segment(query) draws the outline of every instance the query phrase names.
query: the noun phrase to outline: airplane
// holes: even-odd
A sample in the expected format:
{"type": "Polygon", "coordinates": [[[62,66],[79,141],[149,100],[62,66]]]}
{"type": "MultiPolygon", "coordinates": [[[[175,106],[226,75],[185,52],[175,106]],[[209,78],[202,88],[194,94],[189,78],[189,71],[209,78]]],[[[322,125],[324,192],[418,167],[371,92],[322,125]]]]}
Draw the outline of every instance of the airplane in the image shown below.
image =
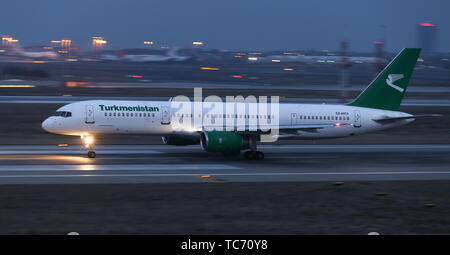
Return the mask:
{"type": "Polygon", "coordinates": [[[184,61],[191,59],[191,57],[189,56],[181,56],[177,54],[178,48],[171,48],[167,53],[167,55],[158,55],[160,54],[152,55],[147,54],[135,55],[129,55],[119,56],[108,54],[102,56],[100,60],[111,61],[121,61],[121,60],[133,62],[158,62],[175,61],[179,62],[184,61]]]}
{"type": "MultiPolygon", "coordinates": [[[[266,63],[272,62],[293,63],[318,63],[316,62],[323,63],[338,63],[342,62],[342,56],[308,56],[286,55],[273,55],[265,57],[258,57],[256,61],[266,63]]],[[[377,63],[379,58],[372,57],[347,57],[347,61],[351,63],[377,63]]]]}
{"type": "Polygon", "coordinates": [[[58,56],[58,54],[52,51],[33,52],[25,51],[22,47],[18,45],[14,45],[11,49],[10,54],[24,57],[31,58],[39,58],[56,59],[58,56]]]}
{"type": "Polygon", "coordinates": [[[85,146],[89,150],[88,157],[93,158],[97,155],[93,148],[94,136],[106,134],[136,134],[161,136],[164,144],[177,146],[200,144],[202,149],[208,152],[222,152],[223,154],[240,155],[242,150],[244,158],[260,160],[264,158],[264,153],[257,150],[257,144],[263,136],[274,130],[279,131],[271,138],[278,139],[318,139],[348,137],[393,128],[407,124],[418,118],[440,116],[435,114],[425,115],[414,115],[398,111],[420,52],[420,48],[405,48],[385,67],[359,96],[350,103],[341,105],[278,103],[278,112],[265,113],[259,112],[255,114],[250,112],[251,104],[247,104],[242,114],[233,106],[228,109],[230,102],[214,102],[218,109],[227,109],[223,113],[215,114],[211,113],[211,109],[202,105],[200,113],[193,111],[195,102],[187,102],[190,109],[187,114],[180,113],[171,101],[144,101],[90,100],[71,103],[61,107],[54,114],[43,121],[42,128],[50,133],[80,136],[85,146]],[[198,114],[201,119],[200,125],[192,126],[192,121],[198,114]],[[219,129],[224,122],[232,124],[231,128],[219,129]],[[212,123],[220,123],[212,128],[212,123]],[[249,125],[256,122],[256,127],[249,125]]]}

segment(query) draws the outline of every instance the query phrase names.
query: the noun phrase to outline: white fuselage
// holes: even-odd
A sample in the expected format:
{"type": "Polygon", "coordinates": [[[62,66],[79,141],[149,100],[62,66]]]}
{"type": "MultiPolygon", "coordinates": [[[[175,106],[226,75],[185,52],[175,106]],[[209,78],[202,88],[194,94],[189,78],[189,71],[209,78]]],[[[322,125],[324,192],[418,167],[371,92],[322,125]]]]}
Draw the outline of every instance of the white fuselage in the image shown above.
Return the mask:
{"type": "MultiPolygon", "coordinates": [[[[91,100],[72,103],[59,108],[56,115],[64,116],[51,116],[42,123],[42,127],[48,132],[67,135],[123,134],[169,135],[182,132],[187,133],[199,133],[204,128],[203,124],[199,126],[191,125],[194,118],[194,106],[190,114],[180,114],[172,108],[170,101],[127,101],[105,100],[91,100]]],[[[243,118],[245,123],[249,123],[253,118],[260,123],[268,119],[275,120],[281,126],[337,124],[319,129],[309,130],[302,128],[286,133],[281,132],[277,138],[284,139],[312,139],[344,137],[386,129],[406,124],[414,119],[406,119],[388,123],[380,123],[373,120],[383,118],[406,117],[411,115],[403,112],[383,110],[343,105],[305,104],[279,103],[279,113],[261,114],[226,112],[219,114],[213,114],[203,107],[202,117],[204,123],[217,123],[222,119],[223,123],[236,123],[243,118]]],[[[226,103],[218,103],[220,108],[227,109],[226,103]]]]}

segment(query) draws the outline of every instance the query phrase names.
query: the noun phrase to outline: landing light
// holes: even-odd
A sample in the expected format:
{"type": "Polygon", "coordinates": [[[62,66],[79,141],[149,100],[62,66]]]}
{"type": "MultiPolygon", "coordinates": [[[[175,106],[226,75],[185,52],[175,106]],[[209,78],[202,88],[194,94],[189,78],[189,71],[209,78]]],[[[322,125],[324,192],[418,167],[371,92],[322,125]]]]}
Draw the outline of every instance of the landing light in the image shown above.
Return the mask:
{"type": "Polygon", "coordinates": [[[86,137],[85,139],[85,143],[88,145],[92,144],[94,140],[93,137],[86,137]]]}

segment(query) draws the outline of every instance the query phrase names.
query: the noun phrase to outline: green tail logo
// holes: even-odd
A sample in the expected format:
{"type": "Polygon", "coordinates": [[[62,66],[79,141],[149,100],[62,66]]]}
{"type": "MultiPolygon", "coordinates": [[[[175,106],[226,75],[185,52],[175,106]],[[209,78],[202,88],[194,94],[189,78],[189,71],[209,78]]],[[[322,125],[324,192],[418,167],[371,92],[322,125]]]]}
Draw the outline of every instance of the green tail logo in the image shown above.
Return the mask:
{"type": "Polygon", "coordinates": [[[404,48],[386,67],[355,100],[347,105],[362,107],[390,110],[398,110],[404,95],[414,68],[420,53],[421,48],[404,48]]]}
{"type": "Polygon", "coordinates": [[[394,84],[394,82],[405,77],[404,76],[403,74],[390,74],[386,80],[387,85],[388,85],[393,88],[397,90],[402,93],[404,92],[404,89],[394,84]]]}

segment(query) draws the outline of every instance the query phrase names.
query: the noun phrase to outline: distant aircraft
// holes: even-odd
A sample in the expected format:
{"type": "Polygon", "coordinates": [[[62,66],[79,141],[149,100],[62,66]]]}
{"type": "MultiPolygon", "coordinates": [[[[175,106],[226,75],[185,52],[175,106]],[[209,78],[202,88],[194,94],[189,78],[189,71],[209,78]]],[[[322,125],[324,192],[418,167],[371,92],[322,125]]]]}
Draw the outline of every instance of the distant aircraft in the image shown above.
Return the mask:
{"type": "MultiPolygon", "coordinates": [[[[340,63],[342,60],[342,56],[309,56],[287,55],[271,55],[273,56],[262,57],[258,57],[256,61],[259,62],[267,62],[302,63],[316,63],[320,62],[325,63],[340,63]]],[[[373,57],[347,57],[347,61],[351,63],[353,62],[358,63],[377,63],[377,58],[373,57]]],[[[249,61],[253,61],[250,58],[249,61]]]]}
{"type": "Polygon", "coordinates": [[[10,51],[9,52],[10,55],[14,55],[31,58],[40,58],[55,59],[59,56],[58,55],[57,53],[52,51],[32,52],[28,52],[24,50],[21,46],[17,45],[13,45],[10,51]]]}
{"type": "Polygon", "coordinates": [[[190,56],[181,56],[177,55],[178,48],[171,48],[167,53],[167,55],[159,55],[157,54],[153,55],[149,54],[133,55],[126,55],[120,56],[108,54],[102,56],[101,58],[102,60],[113,61],[119,61],[124,60],[122,61],[141,62],[155,62],[176,61],[183,61],[187,60],[191,58],[190,56]]]}
{"type": "Polygon", "coordinates": [[[257,150],[257,142],[270,131],[275,130],[279,131],[272,139],[317,139],[346,137],[393,128],[407,124],[418,118],[425,117],[433,117],[437,115],[413,115],[398,111],[420,52],[419,48],[406,48],[401,51],[353,102],[343,105],[305,104],[279,103],[279,110],[271,113],[251,110],[259,108],[258,103],[244,102],[245,107],[238,108],[236,102],[215,102],[215,109],[222,109],[217,114],[211,112],[211,106],[204,103],[196,108],[195,102],[187,102],[190,111],[181,114],[171,101],[93,100],[71,103],[60,108],[42,123],[42,128],[51,133],[80,136],[85,146],[89,149],[88,157],[96,157],[93,147],[95,134],[128,134],[161,135],[164,143],[170,145],[179,145],[200,144],[202,149],[208,152],[221,152],[225,154],[239,155],[242,150],[246,150],[243,156],[247,159],[264,159],[264,154],[257,150]],[[200,120],[196,127],[194,120],[200,120]]]}

